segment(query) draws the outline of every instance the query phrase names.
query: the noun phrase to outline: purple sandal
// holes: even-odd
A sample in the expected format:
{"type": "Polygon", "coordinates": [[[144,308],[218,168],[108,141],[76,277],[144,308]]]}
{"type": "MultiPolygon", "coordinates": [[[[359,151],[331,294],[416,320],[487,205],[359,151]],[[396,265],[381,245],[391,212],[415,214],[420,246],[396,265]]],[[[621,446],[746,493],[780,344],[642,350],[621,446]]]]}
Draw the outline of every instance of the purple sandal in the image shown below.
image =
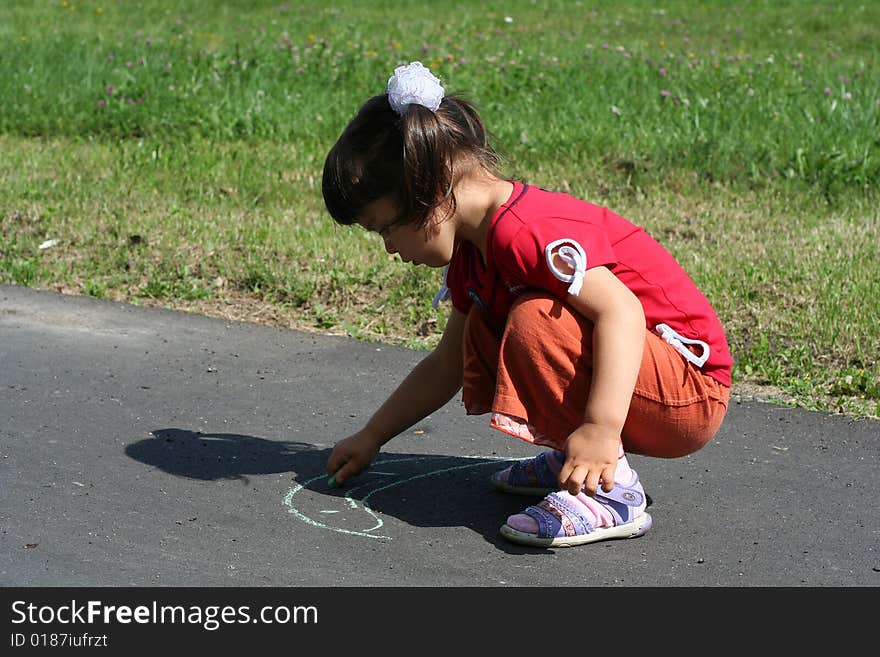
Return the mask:
{"type": "Polygon", "coordinates": [[[545,495],[551,492],[559,490],[558,474],[565,460],[564,452],[551,450],[540,453],[534,458],[518,461],[511,466],[492,475],[490,480],[494,486],[503,492],[522,495],[545,495]]]}
{"type": "Polygon", "coordinates": [[[501,527],[500,533],[511,541],[527,545],[545,547],[562,547],[579,545],[609,539],[638,537],[646,533],[652,525],[652,517],[644,511],[647,497],[637,476],[629,486],[616,485],[609,493],[599,488],[594,498],[612,514],[615,524],[609,527],[595,527],[590,516],[583,514],[584,505],[566,491],[552,492],[536,505],[528,507],[523,513],[533,518],[538,526],[538,533],[534,534],[521,531],[506,524],[501,527]]]}

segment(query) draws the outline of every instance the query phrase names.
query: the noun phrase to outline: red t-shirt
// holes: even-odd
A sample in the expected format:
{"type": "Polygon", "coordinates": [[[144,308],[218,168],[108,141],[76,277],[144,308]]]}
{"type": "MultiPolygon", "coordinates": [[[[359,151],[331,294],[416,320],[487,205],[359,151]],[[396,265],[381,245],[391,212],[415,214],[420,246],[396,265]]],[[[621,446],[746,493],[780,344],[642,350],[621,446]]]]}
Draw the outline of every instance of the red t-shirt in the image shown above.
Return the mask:
{"type": "Polygon", "coordinates": [[[511,306],[517,296],[528,290],[543,290],[563,301],[579,287],[578,277],[555,270],[548,253],[561,245],[567,247],[571,266],[582,272],[595,266],[606,266],[642,301],[647,329],[659,333],[705,373],[726,386],[731,386],[732,360],[723,328],[709,302],[670,254],[640,227],[604,208],[569,196],[514,181],[514,191],[493,217],[487,234],[487,258],[484,264],[479,250],[469,242],[459,241],[447,271],[446,281],[455,308],[466,314],[475,303],[487,313],[492,324],[500,334],[511,306]]]}

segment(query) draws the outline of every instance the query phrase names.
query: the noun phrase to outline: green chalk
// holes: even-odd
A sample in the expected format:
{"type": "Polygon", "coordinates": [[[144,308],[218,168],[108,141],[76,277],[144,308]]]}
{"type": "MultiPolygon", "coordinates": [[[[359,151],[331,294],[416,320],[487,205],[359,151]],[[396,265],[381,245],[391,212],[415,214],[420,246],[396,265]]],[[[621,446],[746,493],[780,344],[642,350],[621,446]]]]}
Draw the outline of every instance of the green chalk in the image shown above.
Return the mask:
{"type": "MultiPolygon", "coordinates": [[[[334,474],[330,476],[327,482],[327,483],[330,488],[334,488],[339,486],[339,485],[336,481],[336,473],[334,473],[334,474]]],[[[340,470],[337,470],[337,474],[338,472],[340,470]]]]}

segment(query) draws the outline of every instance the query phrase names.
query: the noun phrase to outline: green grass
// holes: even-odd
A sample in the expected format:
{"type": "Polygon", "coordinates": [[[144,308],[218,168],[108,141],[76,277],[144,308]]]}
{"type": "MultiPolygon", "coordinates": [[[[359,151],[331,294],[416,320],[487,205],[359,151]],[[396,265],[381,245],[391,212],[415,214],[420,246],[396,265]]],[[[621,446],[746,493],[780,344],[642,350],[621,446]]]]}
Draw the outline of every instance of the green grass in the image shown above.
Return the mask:
{"type": "Polygon", "coordinates": [[[880,4],[860,2],[651,2],[362,2],[172,1],[34,2],[0,4],[0,282],[59,289],[104,298],[173,306],[426,347],[435,343],[448,312],[429,307],[439,273],[396,263],[370,236],[333,225],[323,209],[319,187],[322,158],[357,107],[369,95],[381,92],[394,65],[418,58],[439,74],[448,89],[467,93],[481,109],[511,176],[603,203],[644,226],[673,252],[713,302],[727,329],[736,362],[735,382],[770,384],[803,407],[880,416],[880,271],[878,201],[880,197],[880,4]]]}

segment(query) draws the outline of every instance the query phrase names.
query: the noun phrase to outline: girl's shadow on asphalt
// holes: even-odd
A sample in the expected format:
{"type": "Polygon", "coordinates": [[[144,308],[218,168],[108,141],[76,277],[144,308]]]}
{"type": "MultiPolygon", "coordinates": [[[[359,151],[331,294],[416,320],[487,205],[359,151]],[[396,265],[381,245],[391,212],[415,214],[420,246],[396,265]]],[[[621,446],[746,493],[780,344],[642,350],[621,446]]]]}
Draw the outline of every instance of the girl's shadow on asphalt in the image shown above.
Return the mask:
{"type": "Polygon", "coordinates": [[[511,464],[510,460],[491,458],[382,452],[369,469],[338,487],[329,485],[325,469],[330,450],[301,442],[276,441],[240,434],[203,432],[169,428],[152,431],[153,438],[138,441],[126,447],[125,452],[129,457],[172,475],[203,481],[240,480],[247,484],[250,476],[290,472],[296,482],[284,501],[289,511],[301,521],[331,531],[381,539],[405,534],[396,521],[414,527],[465,527],[483,536],[486,541],[511,554],[529,553],[537,550],[512,544],[499,536],[498,529],[507,517],[540,499],[502,494],[494,489],[489,480],[490,474],[511,464]]]}

